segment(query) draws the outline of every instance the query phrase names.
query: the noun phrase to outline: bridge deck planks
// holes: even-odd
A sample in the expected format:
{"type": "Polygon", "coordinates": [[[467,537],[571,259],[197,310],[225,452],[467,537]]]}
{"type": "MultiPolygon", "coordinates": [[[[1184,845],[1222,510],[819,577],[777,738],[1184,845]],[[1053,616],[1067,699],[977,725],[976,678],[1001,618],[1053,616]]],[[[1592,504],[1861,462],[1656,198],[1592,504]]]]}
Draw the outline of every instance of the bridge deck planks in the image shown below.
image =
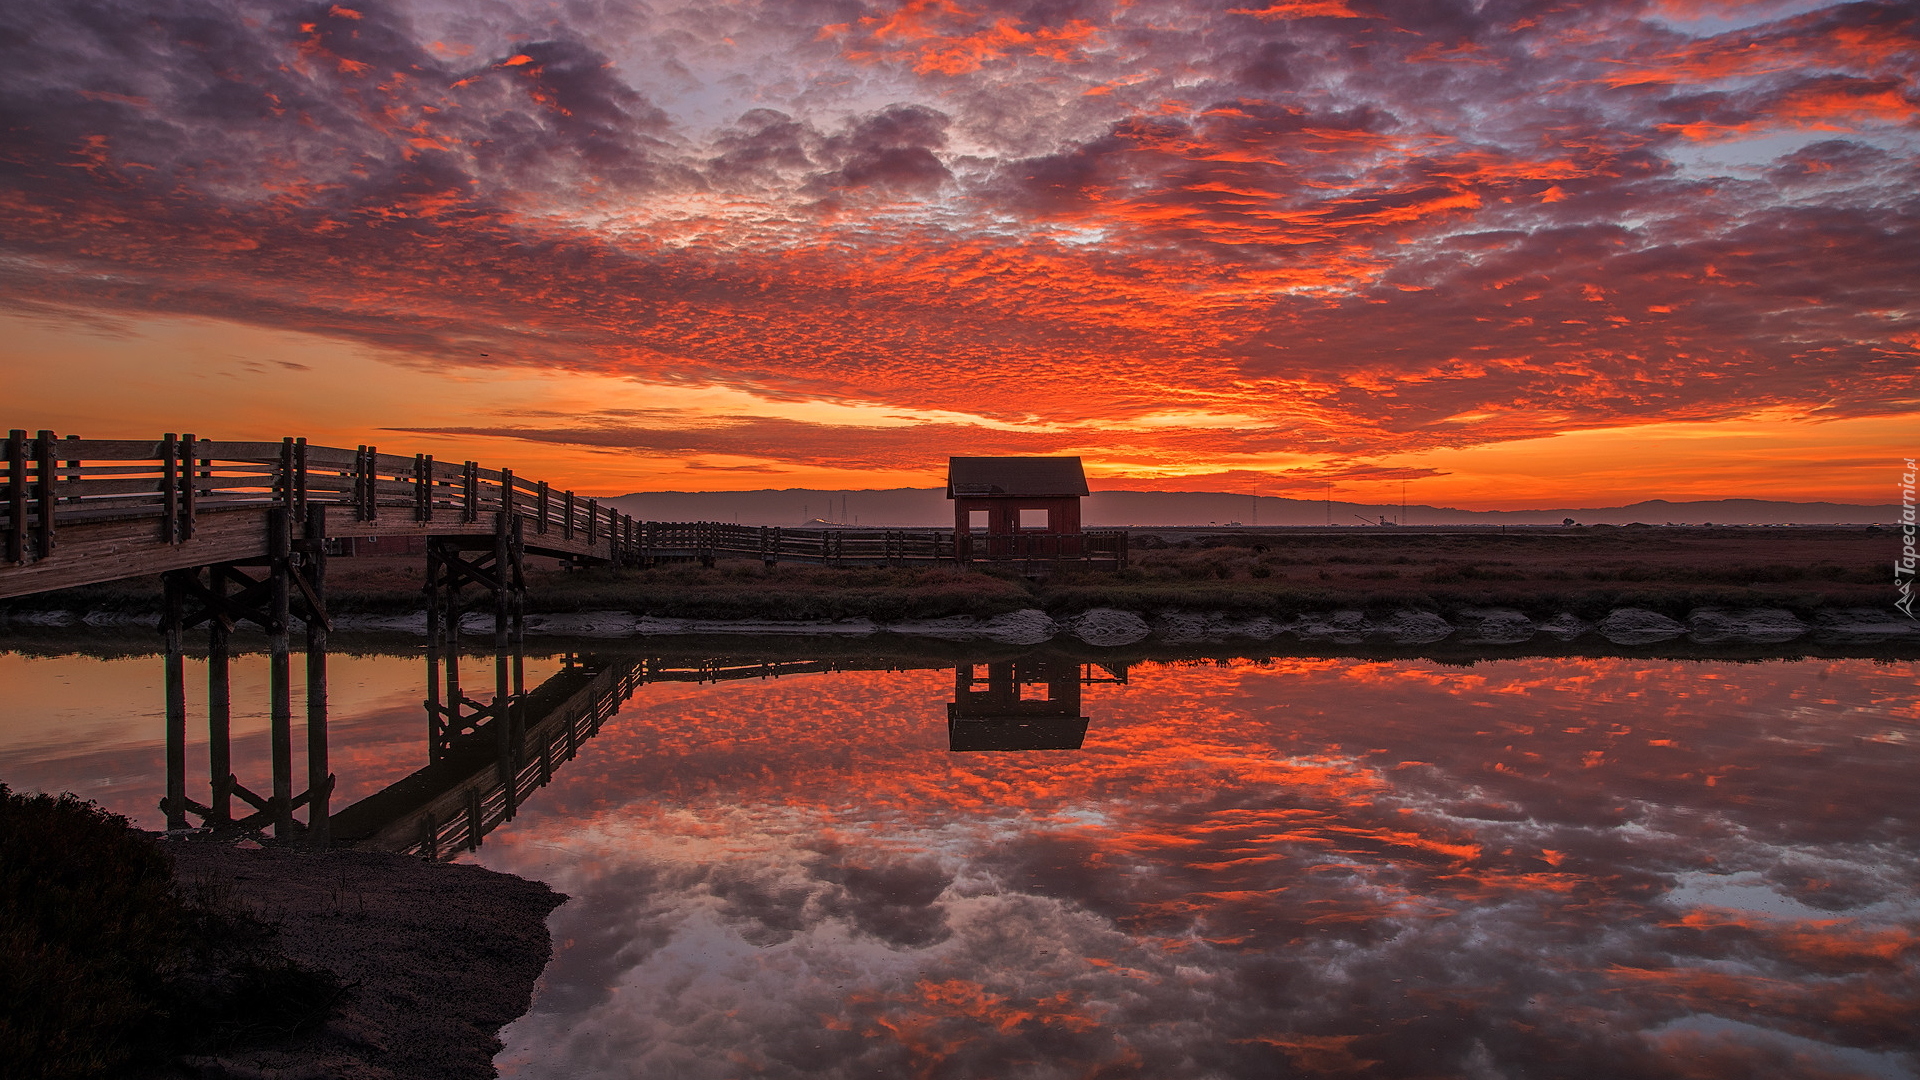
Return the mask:
{"type": "MultiPolygon", "coordinates": [[[[55,556],[20,565],[0,565],[0,599],[187,568],[267,557],[267,505],[201,514],[192,538],[170,544],[157,542],[157,516],[61,524],[55,556]]],[[[327,535],[331,538],[406,536],[466,536],[491,538],[496,530],[492,520],[466,524],[452,517],[426,524],[403,519],[335,522],[331,519],[347,515],[337,512],[329,515],[327,535]]],[[[613,553],[605,537],[590,545],[581,533],[573,541],[551,533],[530,539],[524,548],[531,554],[609,560],[613,553]]]]}

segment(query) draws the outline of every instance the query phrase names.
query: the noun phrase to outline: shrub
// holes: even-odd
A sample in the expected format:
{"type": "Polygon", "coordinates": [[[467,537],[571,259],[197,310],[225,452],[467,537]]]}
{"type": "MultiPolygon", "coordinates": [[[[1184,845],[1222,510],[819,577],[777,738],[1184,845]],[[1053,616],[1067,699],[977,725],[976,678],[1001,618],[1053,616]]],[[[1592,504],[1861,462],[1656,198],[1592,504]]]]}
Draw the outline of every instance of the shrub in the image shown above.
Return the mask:
{"type": "Polygon", "coordinates": [[[287,1036],[322,1021],[341,988],[331,975],[296,966],[271,946],[272,929],[243,914],[191,902],[174,889],[171,861],[154,838],[131,828],[127,820],[71,795],[20,795],[0,783],[0,1062],[5,1076],[49,1080],[103,1075],[186,1052],[207,1052],[287,1036]]]}
{"type": "Polygon", "coordinates": [[[14,1075],[55,1078],[97,1075],[124,1065],[134,1045],[152,1030],[161,1012],[165,976],[184,956],[190,920],[171,890],[171,863],[152,840],[130,829],[127,820],[73,796],[17,796],[0,783],[0,1055],[14,1075]]]}

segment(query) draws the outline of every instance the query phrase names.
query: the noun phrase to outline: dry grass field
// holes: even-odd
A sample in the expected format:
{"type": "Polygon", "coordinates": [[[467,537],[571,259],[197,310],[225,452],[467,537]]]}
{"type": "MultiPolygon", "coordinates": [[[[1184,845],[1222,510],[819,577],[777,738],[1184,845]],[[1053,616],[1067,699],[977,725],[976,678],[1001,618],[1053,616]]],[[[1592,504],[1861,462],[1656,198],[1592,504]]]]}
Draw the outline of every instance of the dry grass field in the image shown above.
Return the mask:
{"type": "MultiPolygon", "coordinates": [[[[1121,571],[1067,570],[1036,579],[998,568],[828,568],[731,560],[708,569],[687,562],[646,569],[566,571],[547,564],[530,569],[530,609],[541,613],[611,609],[672,617],[804,619],[988,616],[1031,606],[1064,615],[1100,606],[1142,611],[1211,610],[1280,615],[1337,608],[1432,610],[1444,614],[1464,608],[1502,606],[1544,615],[1564,611],[1591,616],[1625,605],[1676,614],[1701,606],[1780,607],[1804,613],[1825,608],[1891,605],[1896,530],[1858,528],[1645,528],[1596,526],[1561,529],[1137,530],[1132,537],[1133,564],[1121,571]]],[[[401,613],[420,608],[418,556],[331,559],[328,588],[335,611],[401,613]]],[[[157,611],[158,579],[136,579],[8,601],[12,610],[157,611]]]]}

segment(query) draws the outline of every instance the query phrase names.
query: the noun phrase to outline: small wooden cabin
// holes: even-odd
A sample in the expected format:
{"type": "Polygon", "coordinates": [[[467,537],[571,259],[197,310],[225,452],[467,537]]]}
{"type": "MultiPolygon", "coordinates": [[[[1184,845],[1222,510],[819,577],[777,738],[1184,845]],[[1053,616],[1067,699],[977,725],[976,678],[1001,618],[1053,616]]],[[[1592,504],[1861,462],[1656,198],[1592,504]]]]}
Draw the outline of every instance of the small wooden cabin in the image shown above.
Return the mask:
{"type": "Polygon", "coordinates": [[[1081,532],[1080,499],[1090,494],[1080,457],[950,457],[947,496],[954,503],[956,536],[965,537],[980,531],[992,538],[1026,533],[1078,536],[1081,532]]]}

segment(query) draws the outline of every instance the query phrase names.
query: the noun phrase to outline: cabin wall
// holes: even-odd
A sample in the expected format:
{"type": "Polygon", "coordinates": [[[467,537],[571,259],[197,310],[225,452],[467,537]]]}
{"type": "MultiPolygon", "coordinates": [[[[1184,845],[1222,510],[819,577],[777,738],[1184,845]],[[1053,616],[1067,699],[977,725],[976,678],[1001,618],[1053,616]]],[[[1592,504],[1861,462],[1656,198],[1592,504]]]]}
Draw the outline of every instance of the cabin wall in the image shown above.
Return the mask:
{"type": "Polygon", "coordinates": [[[988,514],[987,535],[1008,535],[1024,531],[1019,528],[1019,510],[1049,510],[1048,527],[1042,531],[1055,534],[1077,534],[1081,532],[1080,498],[1076,496],[1050,497],[975,496],[957,496],[953,499],[956,534],[970,534],[969,511],[985,510],[988,514]]]}

